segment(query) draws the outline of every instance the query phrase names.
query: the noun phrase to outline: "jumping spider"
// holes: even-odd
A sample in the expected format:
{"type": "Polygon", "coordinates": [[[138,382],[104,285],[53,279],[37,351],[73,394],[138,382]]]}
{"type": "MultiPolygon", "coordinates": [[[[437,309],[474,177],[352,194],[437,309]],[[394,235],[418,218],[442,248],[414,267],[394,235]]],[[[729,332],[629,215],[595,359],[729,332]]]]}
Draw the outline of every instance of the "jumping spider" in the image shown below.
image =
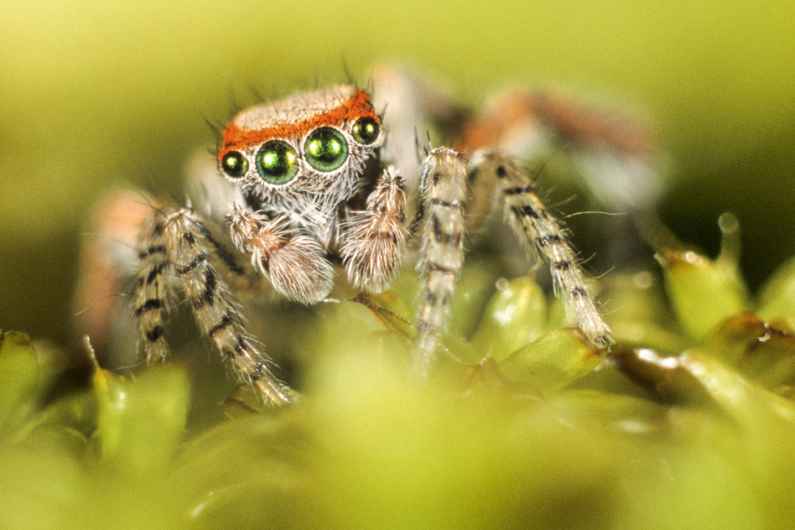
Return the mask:
{"type": "Polygon", "coordinates": [[[510,93],[480,113],[467,113],[441,91],[398,70],[383,67],[375,72],[372,92],[350,84],[297,93],[283,99],[256,105],[237,113],[223,129],[215,158],[217,170],[194,176],[205,186],[210,207],[157,206],[146,210],[136,228],[138,242],[131,302],[147,363],[165,359],[170,351],[164,333],[165,319],[178,294],[187,301],[200,328],[239,379],[254,386],[269,405],[281,405],[295,400],[295,393],[272,373],[270,360],[247,330],[234,289],[236,275],[255,274],[266,279],[275,291],[290,300],[309,305],[325,300],[332,289],[337,264],[354,288],[377,293],[389,287],[407,253],[415,252],[421,288],[416,316],[416,371],[425,374],[433,360],[440,332],[444,327],[457,277],[463,263],[465,241],[497,208],[525,250],[539,253],[548,262],[556,293],[562,298],[569,318],[597,348],[608,348],[613,341],[584,280],[584,273],[564,227],[544,205],[532,177],[516,157],[539,142],[539,131],[566,136],[576,147],[629,157],[644,153],[643,141],[600,115],[544,95],[525,92],[510,93]],[[423,118],[437,123],[455,140],[448,146],[421,149],[418,157],[416,127],[423,118]],[[237,253],[227,250],[230,241],[237,253]]]}

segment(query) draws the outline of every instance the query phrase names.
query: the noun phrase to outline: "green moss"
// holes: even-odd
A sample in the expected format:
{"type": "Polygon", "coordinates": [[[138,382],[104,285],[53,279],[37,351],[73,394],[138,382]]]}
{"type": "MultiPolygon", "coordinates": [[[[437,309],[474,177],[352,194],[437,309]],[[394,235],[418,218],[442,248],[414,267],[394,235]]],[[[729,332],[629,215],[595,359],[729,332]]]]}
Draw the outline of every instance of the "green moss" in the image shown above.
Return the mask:
{"type": "Polygon", "coordinates": [[[605,296],[620,303],[610,317],[620,343],[610,354],[594,351],[573,329],[562,327],[554,306],[531,278],[499,279],[488,261],[469,265],[455,303],[455,322],[448,330],[432,380],[424,385],[408,377],[412,338],[409,307],[417,282],[407,270],[392,293],[318,305],[311,311],[293,313],[289,336],[279,342],[297,362],[304,399],[292,409],[257,412],[245,388],[220,405],[225,420],[188,419],[191,406],[205,389],[191,379],[187,364],[156,365],[128,379],[93,366],[89,377],[66,393],[56,387],[66,364],[57,351],[32,344],[23,334],[3,332],[0,352],[0,528],[189,528],[193,529],[296,528],[584,528],[789,528],[795,512],[789,485],[795,470],[795,337],[787,326],[795,316],[784,295],[795,280],[791,263],[776,273],[759,298],[759,316],[737,272],[694,253],[687,260],[663,260],[665,281],[678,318],[670,317],[651,273],[611,274],[601,281],[605,296]]]}

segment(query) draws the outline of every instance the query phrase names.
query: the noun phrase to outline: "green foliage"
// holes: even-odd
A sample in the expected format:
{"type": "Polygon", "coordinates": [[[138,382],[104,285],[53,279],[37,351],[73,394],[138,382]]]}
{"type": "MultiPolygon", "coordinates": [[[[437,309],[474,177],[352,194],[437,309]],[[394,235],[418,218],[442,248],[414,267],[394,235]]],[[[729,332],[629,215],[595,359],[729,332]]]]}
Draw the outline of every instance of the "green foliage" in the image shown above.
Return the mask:
{"type": "Polygon", "coordinates": [[[455,319],[430,382],[423,385],[407,376],[412,337],[407,311],[417,283],[406,270],[393,293],[323,305],[295,320],[283,345],[301,365],[303,400],[290,410],[262,411],[244,388],[221,404],[225,418],[208,426],[201,418],[189,421],[191,404],[205,389],[191,382],[186,364],[157,365],[129,378],[109,373],[92,362],[83,383],[66,390],[58,387],[67,364],[56,350],[31,343],[23,334],[4,332],[0,342],[0,529],[98,528],[111,529],[380,528],[580,528],[789,528],[795,515],[790,485],[795,469],[795,337],[789,327],[795,315],[787,294],[795,283],[793,263],[785,264],[761,291],[758,313],[728,261],[718,264],[695,253],[682,264],[667,255],[664,279],[678,318],[670,318],[652,273],[610,274],[601,285],[619,308],[609,315],[620,344],[607,356],[592,350],[576,331],[560,326],[555,307],[531,278],[500,279],[490,263],[470,265],[456,299],[455,319]]]}

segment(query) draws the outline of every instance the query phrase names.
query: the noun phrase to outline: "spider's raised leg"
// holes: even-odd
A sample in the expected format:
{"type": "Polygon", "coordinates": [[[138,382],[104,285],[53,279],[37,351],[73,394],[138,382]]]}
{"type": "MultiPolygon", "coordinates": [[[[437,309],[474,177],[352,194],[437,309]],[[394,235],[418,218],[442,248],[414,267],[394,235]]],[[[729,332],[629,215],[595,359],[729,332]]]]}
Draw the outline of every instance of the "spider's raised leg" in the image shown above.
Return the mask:
{"type": "Polygon", "coordinates": [[[231,238],[236,248],[245,255],[250,256],[253,267],[260,273],[266,276],[275,290],[291,300],[310,305],[324,300],[332,289],[334,271],[332,266],[326,258],[322,247],[316,239],[292,227],[285,216],[277,215],[272,218],[261,212],[255,212],[236,204],[228,218],[231,238]]]}
{"type": "Polygon", "coordinates": [[[510,158],[491,152],[475,154],[471,163],[470,171],[475,180],[492,179],[504,208],[505,219],[512,228],[519,240],[529,252],[536,250],[548,261],[555,291],[563,300],[569,320],[576,324],[590,342],[600,348],[606,348],[613,344],[610,328],[603,320],[587,287],[576,253],[568,239],[567,229],[547,209],[538,194],[532,178],[510,158]]]}
{"type": "Polygon", "coordinates": [[[467,176],[465,163],[457,152],[448,148],[440,147],[432,150],[423,162],[420,177],[418,214],[411,228],[421,231],[420,255],[417,268],[422,280],[422,285],[416,322],[417,330],[417,346],[416,369],[422,376],[426,375],[434,354],[439,334],[447,318],[456,280],[464,259],[464,245],[465,228],[464,211],[467,194],[467,176]]]}
{"type": "Polygon", "coordinates": [[[385,289],[397,272],[400,265],[406,238],[405,217],[406,200],[403,179],[388,166],[383,171],[374,189],[367,198],[365,210],[351,212],[343,227],[344,239],[340,252],[349,280],[354,287],[374,292],[379,292],[385,289]]]}
{"type": "Polygon", "coordinates": [[[257,347],[253,338],[247,333],[238,303],[209,258],[214,248],[207,229],[190,209],[178,209],[163,214],[162,229],[162,243],[168,262],[168,268],[175,278],[176,283],[188,299],[198,325],[227,362],[238,379],[253,386],[261,395],[266,404],[276,406],[289,403],[294,397],[292,391],[271,372],[269,367],[270,361],[257,347]]]}

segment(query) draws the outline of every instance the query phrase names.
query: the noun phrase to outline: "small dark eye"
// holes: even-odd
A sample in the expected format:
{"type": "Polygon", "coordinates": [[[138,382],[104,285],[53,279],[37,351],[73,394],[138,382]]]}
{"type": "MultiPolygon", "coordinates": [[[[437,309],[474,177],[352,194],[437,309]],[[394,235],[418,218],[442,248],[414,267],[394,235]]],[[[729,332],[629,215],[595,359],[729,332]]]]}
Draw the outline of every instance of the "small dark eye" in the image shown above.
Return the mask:
{"type": "Polygon", "coordinates": [[[244,156],[238,151],[230,151],[223,156],[221,164],[223,170],[226,175],[232,178],[239,178],[245,175],[248,169],[248,162],[244,156]]]}
{"type": "Polygon", "coordinates": [[[357,142],[367,145],[375,142],[379,135],[380,130],[380,126],[373,118],[365,117],[366,118],[361,118],[354,123],[352,129],[352,135],[357,142]]]}
{"type": "Polygon", "coordinates": [[[336,170],[344,163],[348,156],[348,145],[346,140],[342,133],[331,127],[322,127],[311,133],[304,144],[304,150],[306,154],[306,158],[310,165],[317,170],[327,172],[336,170]]]}
{"type": "Polygon", "coordinates": [[[279,140],[271,140],[262,145],[256,156],[256,161],[257,169],[261,177],[267,182],[274,184],[285,184],[291,181],[297,175],[298,169],[297,152],[289,143],[279,140]]]}

